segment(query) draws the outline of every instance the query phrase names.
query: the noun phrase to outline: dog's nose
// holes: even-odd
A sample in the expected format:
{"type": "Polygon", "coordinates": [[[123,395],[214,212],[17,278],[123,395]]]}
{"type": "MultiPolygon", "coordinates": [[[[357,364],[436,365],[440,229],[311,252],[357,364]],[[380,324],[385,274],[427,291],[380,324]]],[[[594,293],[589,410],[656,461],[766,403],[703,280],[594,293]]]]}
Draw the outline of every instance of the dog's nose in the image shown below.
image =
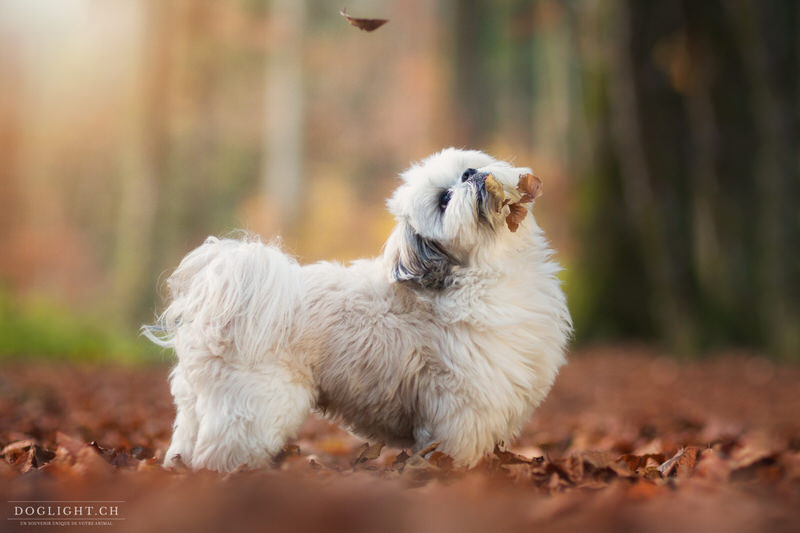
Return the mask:
{"type": "Polygon", "coordinates": [[[461,177],[461,182],[465,182],[471,177],[478,172],[477,171],[477,170],[473,168],[468,168],[468,169],[464,171],[461,177]]]}

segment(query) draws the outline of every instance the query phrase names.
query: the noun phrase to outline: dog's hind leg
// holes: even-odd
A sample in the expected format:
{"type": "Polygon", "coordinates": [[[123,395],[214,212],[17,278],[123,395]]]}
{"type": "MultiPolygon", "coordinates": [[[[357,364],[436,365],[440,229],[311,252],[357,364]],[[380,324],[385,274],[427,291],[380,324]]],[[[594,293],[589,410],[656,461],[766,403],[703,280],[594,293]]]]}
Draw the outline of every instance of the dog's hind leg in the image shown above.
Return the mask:
{"type": "Polygon", "coordinates": [[[202,389],[204,396],[198,399],[199,428],[191,464],[192,468],[204,468],[220,471],[230,471],[242,465],[252,468],[268,465],[283,448],[287,440],[294,437],[311,409],[313,398],[312,387],[288,369],[278,364],[265,365],[257,369],[248,368],[241,371],[221,362],[213,381],[206,384],[202,389]]]}

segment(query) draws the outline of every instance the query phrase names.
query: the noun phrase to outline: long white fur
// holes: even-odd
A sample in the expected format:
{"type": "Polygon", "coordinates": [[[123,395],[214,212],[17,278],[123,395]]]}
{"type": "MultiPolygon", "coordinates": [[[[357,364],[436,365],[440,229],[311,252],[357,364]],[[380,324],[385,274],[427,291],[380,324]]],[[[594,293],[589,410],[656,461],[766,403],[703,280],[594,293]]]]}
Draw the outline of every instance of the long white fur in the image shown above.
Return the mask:
{"type": "Polygon", "coordinates": [[[174,349],[179,361],[169,377],[177,411],[172,441],[164,461],[168,466],[179,458],[190,467],[229,471],[244,464],[252,468],[267,464],[295,434],[312,408],[336,419],[358,435],[417,450],[433,442],[463,466],[472,466],[499,441],[510,442],[549,391],[564,358],[571,322],[549,245],[531,214],[513,234],[502,224],[506,211],[481,221],[474,188],[459,179],[467,167],[491,173],[513,197],[519,175],[531,171],[500,162],[481,152],[447,149],[409,168],[388,206],[399,222],[380,257],[344,265],[325,262],[301,266],[275,246],[253,239],[209,239],[186,256],[167,282],[171,299],[156,328],[144,330],[151,339],[174,349]],[[444,288],[426,288],[392,275],[398,262],[422,259],[411,237],[435,241],[452,261],[444,288]],[[438,206],[442,190],[450,188],[453,197],[443,214],[438,206]]]}

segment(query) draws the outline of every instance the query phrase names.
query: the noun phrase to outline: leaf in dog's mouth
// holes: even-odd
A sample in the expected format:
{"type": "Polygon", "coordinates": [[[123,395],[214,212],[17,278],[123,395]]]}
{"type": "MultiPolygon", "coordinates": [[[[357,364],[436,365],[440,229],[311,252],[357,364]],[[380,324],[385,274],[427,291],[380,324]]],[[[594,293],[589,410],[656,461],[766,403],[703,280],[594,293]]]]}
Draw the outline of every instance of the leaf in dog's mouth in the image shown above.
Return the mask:
{"type": "Polygon", "coordinates": [[[509,215],[506,218],[506,224],[511,232],[516,232],[520,224],[524,219],[529,211],[523,204],[532,202],[537,198],[542,195],[542,181],[537,177],[531,174],[521,174],[518,179],[517,189],[521,194],[520,200],[512,203],[509,199],[503,200],[503,205],[508,205],[510,209],[509,215]]]}
{"type": "Polygon", "coordinates": [[[490,174],[485,181],[485,188],[487,193],[494,201],[496,205],[496,209],[499,213],[505,203],[505,197],[502,185],[490,174]]]}
{"type": "Polygon", "coordinates": [[[350,24],[364,31],[370,32],[377,29],[388,22],[388,19],[378,19],[358,18],[348,15],[343,8],[340,13],[350,24]]]}

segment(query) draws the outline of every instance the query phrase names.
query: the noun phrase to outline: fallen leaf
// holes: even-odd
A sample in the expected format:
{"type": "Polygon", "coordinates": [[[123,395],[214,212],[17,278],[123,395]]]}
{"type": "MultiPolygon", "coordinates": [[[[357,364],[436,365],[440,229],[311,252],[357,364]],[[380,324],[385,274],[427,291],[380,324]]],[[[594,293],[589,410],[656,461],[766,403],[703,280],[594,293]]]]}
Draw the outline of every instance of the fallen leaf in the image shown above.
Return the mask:
{"type": "Polygon", "coordinates": [[[136,459],[126,452],[120,452],[115,455],[111,461],[112,465],[118,468],[135,468],[139,466],[140,460],[136,459]]]}
{"type": "Polygon", "coordinates": [[[434,451],[428,459],[429,463],[446,472],[452,470],[454,466],[454,462],[453,458],[448,455],[438,451],[434,451]]]}
{"type": "Polygon", "coordinates": [[[283,447],[281,451],[277,453],[273,460],[274,464],[278,465],[288,458],[291,457],[300,455],[300,447],[295,444],[288,444],[283,447]]]}
{"type": "Polygon", "coordinates": [[[395,459],[391,465],[391,470],[396,471],[401,471],[405,465],[406,461],[411,457],[405,450],[402,450],[401,453],[396,456],[395,459]]]}
{"type": "Polygon", "coordinates": [[[350,24],[364,31],[371,32],[377,29],[388,22],[388,19],[378,19],[358,18],[348,15],[344,9],[340,13],[350,24]]]}
{"type": "Polygon", "coordinates": [[[373,445],[365,443],[361,446],[357,452],[355,457],[352,462],[352,466],[356,466],[364,463],[370,460],[377,459],[380,455],[382,449],[385,445],[382,441],[373,445]]]}
{"type": "Polygon", "coordinates": [[[617,460],[626,464],[630,471],[635,472],[641,468],[645,468],[648,466],[648,462],[652,461],[658,464],[660,464],[667,460],[663,454],[646,454],[642,455],[632,454],[624,454],[617,460]]]}
{"type": "Polygon", "coordinates": [[[62,447],[73,456],[77,456],[81,449],[85,446],[85,442],[59,431],[56,435],[56,442],[58,446],[62,447]]]}
{"type": "Polygon", "coordinates": [[[419,451],[416,455],[423,457],[429,453],[430,453],[437,449],[440,443],[438,442],[434,442],[419,451]]]}
{"type": "Polygon", "coordinates": [[[517,464],[522,463],[529,464],[533,461],[528,458],[518,454],[508,451],[499,449],[499,446],[495,446],[494,455],[500,460],[500,464],[504,465],[517,464]]]}
{"type": "Polygon", "coordinates": [[[31,439],[25,439],[19,441],[13,442],[7,445],[0,451],[0,455],[7,457],[10,455],[15,455],[22,452],[26,451],[35,444],[35,441],[31,439]]]}
{"type": "Polygon", "coordinates": [[[657,469],[662,476],[667,477],[674,473],[681,476],[689,475],[694,472],[698,456],[700,449],[695,447],[686,447],[680,449],[673,457],[659,465],[657,469]]]}

